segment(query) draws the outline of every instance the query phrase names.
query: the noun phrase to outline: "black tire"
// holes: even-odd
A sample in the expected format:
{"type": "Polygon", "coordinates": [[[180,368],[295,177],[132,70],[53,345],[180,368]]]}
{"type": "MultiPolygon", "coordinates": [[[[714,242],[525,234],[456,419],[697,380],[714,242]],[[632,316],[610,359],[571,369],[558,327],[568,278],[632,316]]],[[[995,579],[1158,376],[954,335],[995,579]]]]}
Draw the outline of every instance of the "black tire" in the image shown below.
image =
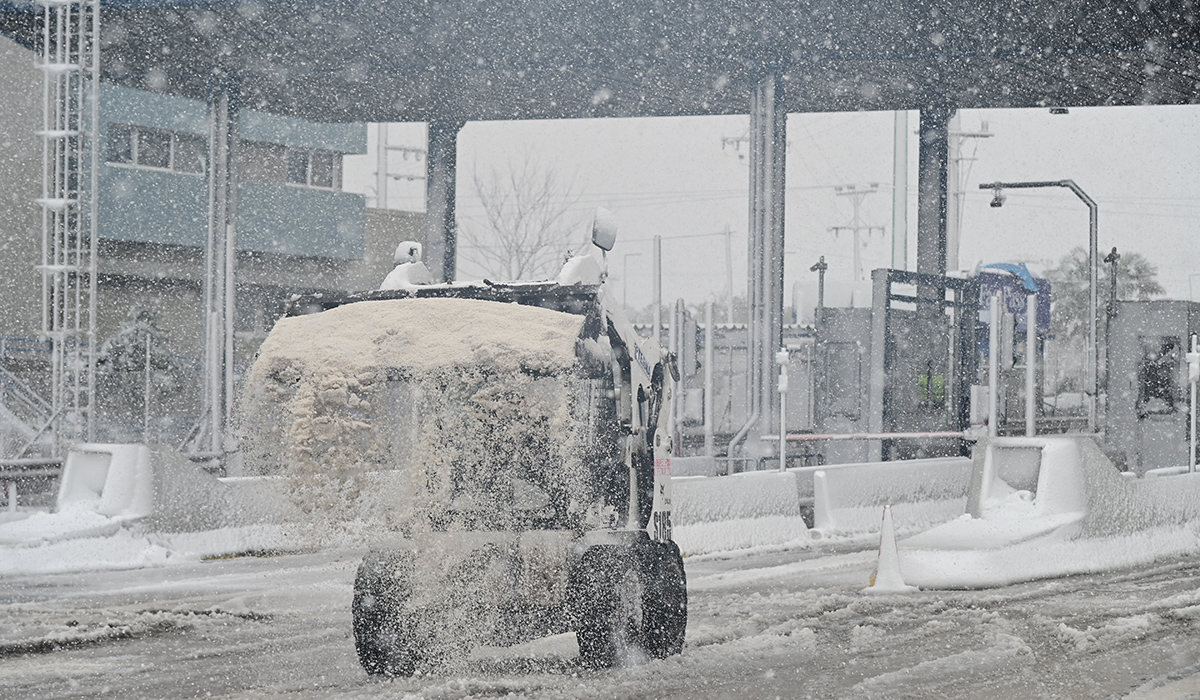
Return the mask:
{"type": "Polygon", "coordinates": [[[641,583],[639,568],[627,549],[614,546],[599,546],[588,549],[572,573],[571,597],[575,611],[574,622],[582,664],[592,667],[611,667],[632,659],[643,653],[642,633],[644,626],[644,617],[641,606],[641,583]]]}
{"type": "Polygon", "coordinates": [[[685,637],[687,617],[687,601],[686,578],[682,557],[678,547],[674,542],[661,543],[649,542],[643,550],[643,568],[649,573],[643,604],[646,620],[644,635],[645,649],[650,656],[660,659],[681,653],[685,637]]]}
{"type": "Polygon", "coordinates": [[[415,672],[419,660],[412,635],[405,622],[404,605],[409,596],[412,558],[395,552],[371,552],[364,559],[357,572],[352,605],[353,627],[356,649],[360,663],[369,675],[410,676],[415,672]]]}
{"type": "Polygon", "coordinates": [[[597,546],[588,550],[571,572],[571,622],[576,632],[582,664],[593,667],[609,667],[677,654],[682,650],[687,614],[686,584],[682,561],[678,548],[673,543],[661,544],[646,540],[631,549],[612,546],[597,546]]]}

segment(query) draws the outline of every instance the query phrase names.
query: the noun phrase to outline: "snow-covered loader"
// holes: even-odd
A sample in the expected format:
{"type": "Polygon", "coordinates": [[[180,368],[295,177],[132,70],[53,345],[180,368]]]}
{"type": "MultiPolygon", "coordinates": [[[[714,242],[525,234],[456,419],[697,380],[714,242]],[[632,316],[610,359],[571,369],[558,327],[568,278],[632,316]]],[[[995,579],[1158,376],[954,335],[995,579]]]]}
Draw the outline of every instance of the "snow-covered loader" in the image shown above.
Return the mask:
{"type": "MultiPolygon", "coordinates": [[[[354,635],[359,661],[369,674],[403,675],[464,658],[474,646],[510,646],[553,634],[575,632],[582,664],[603,667],[641,658],[662,658],[682,651],[687,612],[685,573],[680,550],[672,540],[668,421],[674,358],[653,339],[642,339],[605,291],[603,266],[591,255],[572,257],[554,282],[427,284],[423,265],[397,251],[399,264],[382,290],[338,298],[311,296],[297,299],[265,343],[253,371],[276,406],[283,394],[293,435],[281,437],[292,461],[343,462],[352,457],[390,478],[383,505],[391,510],[389,534],[367,554],[357,572],[352,605],[354,635]],[[303,401],[297,385],[316,384],[303,401]]],[[[607,252],[614,237],[600,224],[593,226],[593,242],[607,252]]]]}

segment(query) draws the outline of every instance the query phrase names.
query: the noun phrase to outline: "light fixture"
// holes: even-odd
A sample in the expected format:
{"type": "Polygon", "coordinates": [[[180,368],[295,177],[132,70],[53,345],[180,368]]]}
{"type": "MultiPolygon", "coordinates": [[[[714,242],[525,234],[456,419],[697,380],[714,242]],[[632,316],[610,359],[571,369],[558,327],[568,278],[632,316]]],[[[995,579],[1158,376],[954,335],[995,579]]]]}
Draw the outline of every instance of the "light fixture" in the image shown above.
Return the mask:
{"type": "Polygon", "coordinates": [[[1002,188],[996,186],[993,190],[994,195],[990,203],[990,207],[994,208],[998,208],[1002,207],[1005,201],[1005,197],[1003,194],[1002,188]]]}

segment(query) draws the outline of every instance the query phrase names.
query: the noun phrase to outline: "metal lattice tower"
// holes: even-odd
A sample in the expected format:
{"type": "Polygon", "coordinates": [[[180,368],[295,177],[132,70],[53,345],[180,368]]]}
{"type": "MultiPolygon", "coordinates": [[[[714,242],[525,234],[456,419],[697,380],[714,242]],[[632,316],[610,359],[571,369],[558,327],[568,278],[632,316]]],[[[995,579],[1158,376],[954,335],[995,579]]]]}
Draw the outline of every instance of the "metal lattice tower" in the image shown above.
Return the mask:
{"type": "Polygon", "coordinates": [[[41,15],[40,67],[43,72],[43,127],[38,133],[43,142],[43,173],[42,196],[37,200],[42,208],[42,336],[51,341],[52,416],[46,428],[52,431],[56,455],[67,442],[94,438],[95,353],[96,347],[97,182],[99,117],[99,0],[39,0],[41,15]]]}

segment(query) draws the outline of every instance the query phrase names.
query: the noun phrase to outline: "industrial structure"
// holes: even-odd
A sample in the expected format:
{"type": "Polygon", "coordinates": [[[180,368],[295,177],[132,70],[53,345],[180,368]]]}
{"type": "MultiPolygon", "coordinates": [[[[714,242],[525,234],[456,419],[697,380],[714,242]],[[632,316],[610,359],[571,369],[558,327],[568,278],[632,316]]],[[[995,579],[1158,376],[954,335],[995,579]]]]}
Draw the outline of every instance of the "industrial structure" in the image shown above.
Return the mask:
{"type": "Polygon", "coordinates": [[[73,83],[76,70],[37,70],[34,53],[0,37],[0,77],[8,94],[52,97],[73,89],[72,100],[6,101],[6,143],[35,138],[38,149],[14,149],[10,167],[0,170],[5,191],[29,200],[10,204],[3,231],[13,254],[4,256],[5,312],[0,322],[0,406],[4,407],[1,457],[54,457],[67,441],[144,439],[185,445],[193,455],[218,454],[232,396],[223,387],[243,370],[291,295],[304,292],[357,290],[372,285],[388,270],[395,239],[419,236],[419,215],[367,209],[363,196],[341,191],[341,156],[367,152],[365,124],[325,124],[244,110],[238,132],[239,178],[236,201],[241,229],[232,253],[237,270],[228,316],[213,317],[209,295],[219,276],[209,245],[208,108],[202,101],[97,82],[73,83]],[[144,370],[179,373],[174,391],[158,391],[137,371],[136,406],[128,406],[96,358],[128,322],[130,313],[141,313],[161,346],[151,347],[150,333],[135,340],[148,359],[132,358],[144,370]],[[225,363],[224,349],[231,349],[230,373],[213,365],[225,363]],[[95,118],[96,148],[85,138],[95,118]],[[211,353],[217,330],[228,340],[211,353]],[[41,170],[41,185],[31,176],[34,166],[41,170]],[[143,401],[156,409],[143,417],[143,401]],[[212,388],[223,388],[214,403],[212,388]]]}
{"type": "MultiPolygon", "coordinates": [[[[914,287],[904,300],[917,322],[951,332],[973,302],[970,291],[945,276],[957,232],[948,211],[951,125],[956,109],[1195,103],[1200,37],[1194,9],[1184,2],[1006,0],[983,8],[950,3],[894,3],[869,11],[823,4],[694,2],[601,4],[540,1],[517,6],[459,1],[430,4],[398,0],[358,0],[321,8],[298,2],[116,3],[6,0],[0,6],[0,31],[41,53],[49,92],[92,90],[97,81],[204,102],[208,109],[206,355],[205,393],[215,414],[229,409],[233,356],[227,321],[236,314],[237,242],[247,223],[239,214],[235,143],[249,109],[319,122],[424,121],[428,123],[426,250],[436,279],[454,280],[456,255],[454,192],[457,132],[469,120],[725,114],[750,112],[749,311],[746,368],[747,417],[730,446],[731,453],[777,429],[781,413],[775,357],[783,342],[784,128],[787,112],[854,110],[919,110],[917,268],[913,276],[888,277],[914,287]],[[55,58],[69,36],[93,51],[99,7],[105,39],[99,61],[55,58]]],[[[43,138],[72,157],[48,160],[49,182],[84,183],[70,169],[96,160],[98,119],[59,116],[43,138]]],[[[52,305],[58,277],[74,275],[65,298],[87,300],[94,289],[93,258],[66,244],[77,258],[45,268],[52,305]]],[[[94,188],[43,196],[48,216],[92,206],[94,188]]],[[[930,367],[963,356],[936,344],[914,344],[909,364],[930,367]]],[[[80,363],[62,364],[60,386],[86,386],[89,377],[80,363]]],[[[77,241],[95,245],[92,215],[66,221],[77,241]]],[[[209,447],[220,454],[231,449],[214,418],[209,447]]],[[[93,319],[65,320],[72,339],[86,337],[93,319]]],[[[894,294],[876,282],[877,308],[893,309],[894,294]]],[[[46,113],[75,114],[87,100],[67,100],[46,113]]],[[[60,335],[54,352],[69,356],[80,342],[60,335]]],[[[885,409],[873,411],[874,430],[888,428],[885,409]]],[[[961,394],[953,393],[954,415],[964,416],[961,394]]],[[[928,393],[936,375],[926,371],[928,393]]]]}

